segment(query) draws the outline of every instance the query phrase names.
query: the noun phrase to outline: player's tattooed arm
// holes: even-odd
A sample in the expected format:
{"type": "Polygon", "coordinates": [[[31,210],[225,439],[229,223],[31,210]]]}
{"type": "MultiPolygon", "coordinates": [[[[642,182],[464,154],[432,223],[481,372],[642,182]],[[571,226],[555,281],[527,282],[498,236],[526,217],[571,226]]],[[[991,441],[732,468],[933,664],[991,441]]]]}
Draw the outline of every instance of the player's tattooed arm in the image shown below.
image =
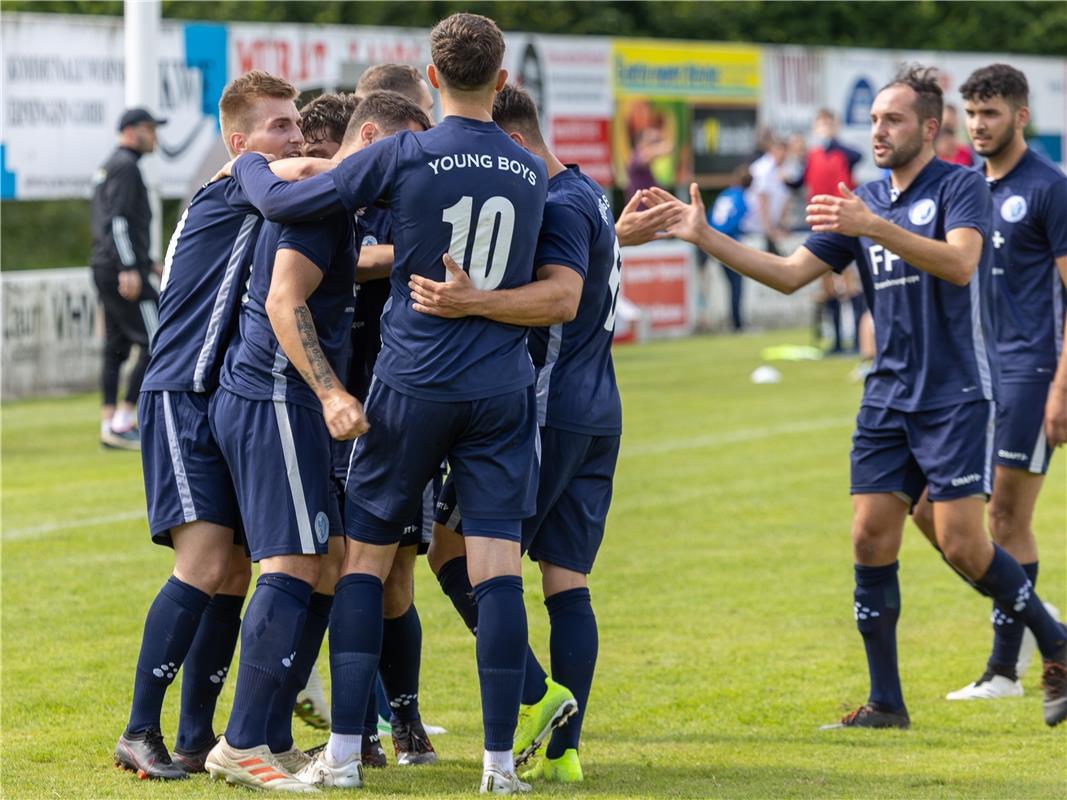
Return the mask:
{"type": "MultiPolygon", "coordinates": [[[[1067,443],[1067,348],[1062,348],[1059,360],[1046,403],[1044,426],[1049,446],[1056,447],[1067,443]]],[[[1067,287],[1067,255],[1056,258],[1056,266],[1063,284],[1067,287]]],[[[1067,320],[1063,327],[1067,332],[1067,320]]]]}
{"type": "Polygon", "coordinates": [[[447,282],[439,282],[413,274],[409,281],[414,310],[428,315],[450,318],[469,316],[481,316],[498,322],[526,327],[551,325],[569,322],[575,318],[584,283],[579,273],[569,267],[561,265],[547,265],[538,269],[538,279],[526,285],[511,289],[482,290],[475,288],[466,272],[446,253],[442,258],[449,276],[447,282]]]}
{"type": "MultiPolygon", "coordinates": [[[[668,229],[673,236],[693,244],[709,255],[741,274],[783,293],[791,294],[832,268],[802,246],[788,256],[780,256],[751,248],[711,228],[707,223],[706,210],[696,182],[690,185],[690,204],[684,204],[684,211],[668,229]]],[[[679,201],[661,188],[642,191],[644,204],[653,207],[679,201]]]]}
{"type": "Polygon", "coordinates": [[[283,352],[318,398],[322,405],[324,419],[331,436],[336,439],[353,439],[370,428],[359,401],[345,390],[329,363],[322,349],[307,301],[322,280],[322,271],[301,252],[283,248],[277,253],[265,309],[275,335],[283,352]]]}

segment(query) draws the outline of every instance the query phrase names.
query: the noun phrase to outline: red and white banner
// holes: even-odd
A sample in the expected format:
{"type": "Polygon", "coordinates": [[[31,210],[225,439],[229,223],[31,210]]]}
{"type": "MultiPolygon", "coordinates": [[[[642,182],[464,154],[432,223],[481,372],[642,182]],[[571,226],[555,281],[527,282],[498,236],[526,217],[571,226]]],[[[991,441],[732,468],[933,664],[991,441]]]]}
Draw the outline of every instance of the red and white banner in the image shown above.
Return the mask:
{"type": "Polygon", "coordinates": [[[652,243],[638,247],[623,248],[622,286],[616,323],[616,341],[627,341],[636,338],[657,338],[686,335],[693,332],[696,323],[695,306],[695,249],[687,243],[670,241],[652,243]]]}

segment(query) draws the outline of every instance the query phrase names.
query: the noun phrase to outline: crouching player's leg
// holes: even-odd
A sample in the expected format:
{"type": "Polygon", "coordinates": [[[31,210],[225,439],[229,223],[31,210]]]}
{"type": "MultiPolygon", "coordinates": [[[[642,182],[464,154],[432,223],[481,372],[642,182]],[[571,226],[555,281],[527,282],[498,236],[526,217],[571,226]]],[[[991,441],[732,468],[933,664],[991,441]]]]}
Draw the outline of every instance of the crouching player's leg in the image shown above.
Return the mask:
{"type": "Polygon", "coordinates": [[[140,396],[140,413],[143,441],[142,456],[149,520],[153,541],[174,547],[176,567],[148,610],[137,666],[130,719],[115,749],[115,763],[146,778],[181,779],[188,773],[182,764],[172,762],[160,730],[160,715],[165,693],[194,645],[206,611],[229,573],[237,518],[237,505],[228,470],[208,425],[207,396],[198,393],[153,391],[140,396]]]}
{"type": "MultiPolygon", "coordinates": [[[[327,552],[330,525],[328,507],[329,438],[320,412],[284,401],[249,400],[219,388],[210,404],[212,429],[233,475],[251,558],[260,564],[260,575],[246,610],[241,628],[241,649],[233,707],[225,733],[206,759],[206,769],[213,778],[260,789],[287,791],[314,791],[280,763],[271,752],[269,730],[272,717],[276,718],[275,701],[288,685],[300,651],[313,590],[319,578],[322,556],[327,552]]],[[[288,697],[287,718],[295,690],[288,697]]]]}

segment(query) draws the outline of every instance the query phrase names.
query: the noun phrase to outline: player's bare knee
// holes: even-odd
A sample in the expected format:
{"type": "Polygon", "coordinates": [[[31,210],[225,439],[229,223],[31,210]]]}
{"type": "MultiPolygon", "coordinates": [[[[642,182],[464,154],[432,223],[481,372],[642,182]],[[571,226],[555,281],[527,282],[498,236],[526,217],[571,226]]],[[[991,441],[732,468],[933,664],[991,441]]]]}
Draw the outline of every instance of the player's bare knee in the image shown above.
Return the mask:
{"type": "Polygon", "coordinates": [[[997,544],[1003,547],[1009,547],[1027,540],[1032,537],[1032,515],[1029,511],[1012,502],[995,498],[990,504],[988,510],[988,517],[989,529],[993,539],[997,544]]]}
{"type": "Polygon", "coordinates": [[[434,523],[432,539],[427,554],[427,562],[434,574],[438,573],[442,566],[455,558],[464,556],[466,552],[463,536],[439,523],[434,523]]]}
{"type": "Polygon", "coordinates": [[[174,575],[180,580],[210,595],[215,594],[223,584],[228,574],[233,535],[232,530],[212,523],[197,521],[172,529],[171,536],[175,553],[174,575]]]}
{"type": "Polygon", "coordinates": [[[569,590],[588,587],[588,578],[586,574],[569,569],[540,560],[539,564],[542,574],[543,595],[547,598],[553,595],[569,590]]]}
{"type": "Polygon", "coordinates": [[[285,555],[269,557],[260,561],[260,574],[277,573],[282,573],[303,581],[314,587],[318,581],[322,557],[317,555],[285,555]]]}
{"type": "Polygon", "coordinates": [[[332,536],[329,540],[329,548],[327,554],[321,557],[320,564],[319,578],[315,586],[315,591],[321,594],[333,594],[343,568],[345,553],[345,546],[344,537],[338,536],[332,536]]]}
{"type": "Polygon", "coordinates": [[[251,562],[243,548],[234,547],[232,550],[226,576],[222,583],[217,589],[217,593],[237,596],[246,595],[251,581],[251,562]]]}
{"type": "Polygon", "coordinates": [[[404,576],[391,573],[385,582],[384,587],[383,609],[385,619],[394,619],[403,615],[411,606],[413,602],[414,590],[413,576],[404,576]]]}

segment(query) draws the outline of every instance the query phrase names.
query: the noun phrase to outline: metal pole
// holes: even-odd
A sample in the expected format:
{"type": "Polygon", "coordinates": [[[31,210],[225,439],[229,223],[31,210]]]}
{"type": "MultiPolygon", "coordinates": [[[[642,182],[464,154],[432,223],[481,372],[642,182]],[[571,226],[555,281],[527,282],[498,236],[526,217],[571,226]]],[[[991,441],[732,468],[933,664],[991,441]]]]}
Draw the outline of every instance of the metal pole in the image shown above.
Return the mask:
{"type": "MultiPolygon", "coordinates": [[[[151,114],[160,115],[159,98],[160,80],[158,55],[161,12],[161,0],[124,0],[125,40],[125,99],[126,107],[144,106],[151,114]]],[[[158,166],[155,158],[150,156],[142,160],[140,164],[148,192],[152,215],[150,255],[158,262],[161,254],[162,228],[162,208],[159,190],[158,166]]]]}

